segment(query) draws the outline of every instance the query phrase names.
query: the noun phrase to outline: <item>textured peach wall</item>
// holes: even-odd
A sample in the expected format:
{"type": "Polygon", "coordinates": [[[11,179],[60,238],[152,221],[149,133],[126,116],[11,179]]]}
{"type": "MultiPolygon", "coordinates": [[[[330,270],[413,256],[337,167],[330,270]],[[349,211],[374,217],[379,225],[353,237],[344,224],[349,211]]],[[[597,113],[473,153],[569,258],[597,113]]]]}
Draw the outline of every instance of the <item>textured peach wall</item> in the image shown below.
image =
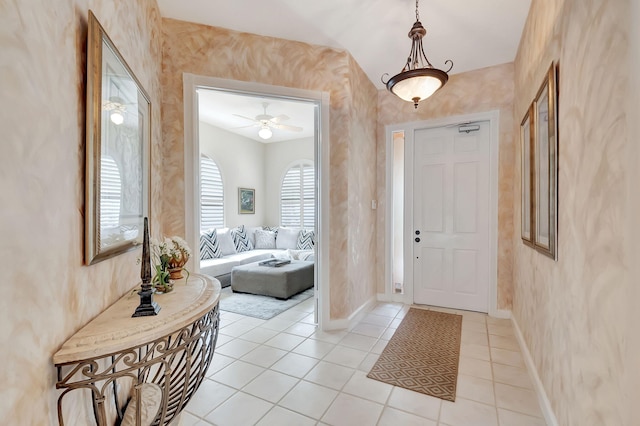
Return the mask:
{"type": "MultiPolygon", "coordinates": [[[[54,1],[38,2],[10,0],[0,2],[0,111],[0,127],[2,131],[2,154],[0,158],[0,256],[3,260],[3,278],[0,282],[0,341],[2,345],[0,352],[0,418],[16,425],[38,425],[57,424],[56,403],[59,392],[55,390],[56,373],[51,360],[52,355],[70,335],[111,304],[139,281],[139,268],[136,264],[136,252],[128,253],[92,266],[83,266],[84,140],[85,75],[86,71],[85,52],[88,9],[92,9],[150,96],[152,104],[152,141],[156,149],[160,140],[160,17],[155,1],[118,2],[106,1],[54,1]]],[[[69,424],[88,424],[82,411],[70,412],[79,399],[69,396],[69,424]]],[[[154,173],[152,180],[155,190],[152,199],[152,211],[157,214],[159,203],[159,177],[154,173]]],[[[159,150],[155,149],[153,155],[154,166],[159,163],[159,150]]],[[[156,229],[159,222],[156,215],[151,223],[156,229]]]]}
{"type": "Polygon", "coordinates": [[[624,364],[625,348],[630,333],[638,334],[626,320],[631,317],[627,300],[631,287],[637,285],[637,277],[632,281],[628,274],[626,236],[629,231],[625,224],[628,208],[626,188],[629,183],[629,165],[626,155],[632,143],[627,136],[626,110],[628,99],[628,1],[584,0],[567,0],[560,2],[533,0],[515,64],[514,132],[542,82],[551,61],[559,61],[559,181],[558,262],[553,261],[520,243],[520,164],[516,162],[517,171],[514,183],[514,295],[513,314],[519,324],[560,425],[636,425],[638,420],[626,418],[625,402],[637,405],[637,401],[625,401],[624,379],[627,374],[638,370],[640,353],[624,364]]]}
{"type": "Polygon", "coordinates": [[[350,261],[349,268],[349,290],[353,295],[347,298],[350,302],[349,312],[352,312],[369,299],[376,296],[375,288],[376,276],[372,263],[376,238],[375,227],[377,212],[371,209],[371,200],[376,199],[376,149],[377,91],[357,63],[350,56],[349,60],[350,78],[350,85],[352,97],[350,140],[349,149],[349,173],[348,177],[349,187],[349,240],[348,253],[350,261]]]}
{"type": "MultiPolygon", "coordinates": [[[[631,182],[640,182],[640,146],[637,139],[640,134],[640,1],[633,1],[631,4],[629,41],[630,67],[629,113],[627,117],[628,126],[627,163],[627,168],[629,172],[627,190],[630,208],[626,218],[627,227],[629,231],[627,241],[627,264],[631,267],[628,272],[629,282],[629,292],[627,298],[627,317],[626,324],[633,331],[635,324],[640,324],[640,287],[637,283],[637,279],[640,275],[640,211],[640,193],[637,186],[631,182]]],[[[640,333],[627,333],[627,343],[625,360],[627,368],[625,370],[626,385],[625,400],[627,419],[640,419],[640,413],[640,385],[640,370],[637,366],[640,358],[640,333]]]]}
{"type": "Polygon", "coordinates": [[[412,103],[401,101],[384,89],[378,92],[377,178],[378,196],[377,230],[378,234],[376,270],[378,293],[384,293],[384,287],[385,207],[385,179],[386,155],[385,126],[395,124],[440,118],[457,115],[500,110],[498,181],[499,185],[498,204],[498,296],[497,305],[499,309],[510,309],[512,301],[513,198],[513,185],[515,154],[515,141],[513,121],[513,64],[509,63],[464,73],[452,75],[446,85],[429,99],[422,102],[416,111],[412,103]]]}
{"type": "MultiPolygon", "coordinates": [[[[370,127],[375,117],[375,106],[369,106],[370,99],[363,100],[360,92],[371,93],[373,85],[364,79],[351,63],[350,55],[343,51],[297,42],[265,37],[168,19],[163,19],[163,125],[165,154],[163,171],[166,188],[164,224],[169,233],[184,233],[185,217],[183,206],[184,176],[183,90],[182,77],[185,73],[318,91],[330,92],[330,201],[330,263],[331,319],[345,318],[364,302],[364,294],[373,294],[373,281],[369,282],[351,279],[351,274],[364,273],[361,260],[348,256],[356,242],[349,238],[351,226],[361,227],[356,220],[360,206],[356,204],[369,183],[353,181],[350,171],[354,160],[350,154],[354,147],[375,143],[375,135],[370,131],[361,133],[360,128],[370,127]],[[355,188],[354,196],[350,195],[351,187],[355,188]]],[[[374,250],[366,246],[358,256],[373,258],[374,250]]],[[[363,178],[374,181],[372,173],[363,172],[363,178]]],[[[373,277],[370,272],[364,276],[373,277]]]]}

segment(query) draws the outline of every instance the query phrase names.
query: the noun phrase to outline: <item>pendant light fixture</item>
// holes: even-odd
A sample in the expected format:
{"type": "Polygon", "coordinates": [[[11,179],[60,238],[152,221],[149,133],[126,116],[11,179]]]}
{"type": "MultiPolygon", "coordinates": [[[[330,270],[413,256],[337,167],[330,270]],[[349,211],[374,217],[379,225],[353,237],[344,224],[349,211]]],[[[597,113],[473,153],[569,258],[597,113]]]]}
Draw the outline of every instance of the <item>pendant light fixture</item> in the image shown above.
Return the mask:
{"type": "Polygon", "coordinates": [[[384,80],[386,73],[382,76],[382,81],[390,92],[402,99],[409,102],[413,102],[416,110],[419,102],[429,97],[443,86],[444,86],[448,79],[448,72],[453,68],[453,61],[447,60],[444,64],[450,64],[449,70],[445,71],[434,68],[427,58],[423,48],[422,38],[426,35],[426,31],[419,19],[418,4],[418,0],[416,0],[416,21],[413,25],[408,35],[412,40],[412,44],[410,54],[404,67],[400,73],[392,77],[386,82],[384,80]]]}

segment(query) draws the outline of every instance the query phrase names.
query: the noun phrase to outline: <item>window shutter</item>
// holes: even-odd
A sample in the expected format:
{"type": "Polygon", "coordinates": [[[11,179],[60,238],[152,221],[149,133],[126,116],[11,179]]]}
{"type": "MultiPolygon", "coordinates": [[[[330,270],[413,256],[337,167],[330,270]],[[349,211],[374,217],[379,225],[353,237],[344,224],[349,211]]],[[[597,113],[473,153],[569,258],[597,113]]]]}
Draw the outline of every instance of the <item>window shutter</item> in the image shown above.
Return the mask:
{"type": "Polygon", "coordinates": [[[215,162],[209,157],[202,154],[200,164],[200,227],[202,232],[212,228],[220,228],[224,226],[224,204],[223,183],[219,169],[215,162]]]}
{"type": "Polygon", "coordinates": [[[315,177],[314,168],[311,163],[304,162],[293,166],[286,173],[282,183],[281,192],[281,226],[302,227],[309,229],[314,229],[315,225],[315,177]]]}
{"type": "Polygon", "coordinates": [[[121,189],[121,176],[117,165],[114,159],[108,155],[101,158],[100,181],[100,224],[101,228],[114,228],[119,226],[121,199],[122,194],[121,189]]]}

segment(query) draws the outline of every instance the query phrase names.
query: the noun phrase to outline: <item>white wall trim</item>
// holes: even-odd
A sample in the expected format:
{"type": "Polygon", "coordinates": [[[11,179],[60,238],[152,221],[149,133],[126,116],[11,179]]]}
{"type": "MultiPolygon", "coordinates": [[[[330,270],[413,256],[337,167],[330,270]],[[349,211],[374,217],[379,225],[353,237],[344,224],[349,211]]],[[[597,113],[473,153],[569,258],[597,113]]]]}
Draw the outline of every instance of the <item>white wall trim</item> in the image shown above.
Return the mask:
{"type": "Polygon", "coordinates": [[[510,310],[501,310],[497,309],[499,310],[494,310],[489,312],[488,315],[495,318],[502,319],[510,319],[512,318],[512,314],[510,310]]]}
{"type": "Polygon", "coordinates": [[[325,331],[332,330],[350,330],[357,325],[364,316],[374,307],[377,302],[376,296],[372,296],[368,301],[363,304],[351,314],[348,318],[344,319],[330,320],[324,322],[324,327],[321,329],[325,331]]]}
{"type": "Polygon", "coordinates": [[[377,300],[380,302],[402,303],[404,304],[404,300],[405,298],[404,294],[395,294],[391,293],[391,294],[384,292],[386,293],[378,293],[377,296],[377,300]]]}
{"type": "Polygon", "coordinates": [[[533,384],[543,416],[548,426],[558,426],[558,422],[553,410],[530,353],[515,317],[511,315],[511,319],[516,335],[516,339],[518,340],[523,358],[533,384]]]}
{"type": "Polygon", "coordinates": [[[330,140],[329,113],[330,97],[328,92],[323,92],[218,78],[183,73],[184,124],[184,155],[185,239],[195,250],[190,271],[199,272],[199,263],[195,259],[199,259],[199,215],[196,206],[195,194],[199,184],[199,162],[198,109],[197,88],[215,89],[230,92],[256,94],[315,103],[316,136],[317,188],[318,199],[317,208],[317,264],[320,266],[315,268],[316,296],[316,309],[317,319],[320,329],[325,329],[325,324],[330,319],[330,287],[329,282],[330,272],[329,229],[330,225],[329,210],[329,156],[330,140]]]}
{"type": "MultiPolygon", "coordinates": [[[[415,130],[441,127],[454,125],[460,123],[476,121],[489,121],[490,127],[490,155],[489,164],[490,170],[489,205],[490,235],[489,248],[490,254],[489,276],[488,313],[492,316],[501,317],[506,314],[497,310],[497,268],[498,246],[498,198],[499,126],[500,110],[491,111],[453,116],[438,119],[405,123],[385,126],[387,152],[386,175],[386,192],[387,218],[389,218],[389,207],[392,203],[392,171],[389,170],[393,163],[389,161],[389,150],[392,145],[392,133],[398,131],[405,131],[405,193],[404,232],[405,236],[411,235],[412,230],[408,228],[413,222],[413,164],[414,142],[413,135],[415,130]]],[[[413,270],[413,262],[408,261],[413,258],[413,247],[411,238],[404,238],[404,303],[412,305],[414,301],[413,270]]],[[[392,285],[390,281],[391,239],[393,222],[386,220],[385,238],[385,293],[390,292],[392,285]]]]}
{"type": "MultiPolygon", "coordinates": [[[[385,178],[385,192],[386,196],[385,209],[385,236],[384,259],[383,270],[384,276],[383,280],[384,284],[384,293],[385,297],[392,295],[391,291],[393,287],[393,246],[394,242],[393,235],[393,159],[394,152],[393,145],[393,132],[385,127],[386,151],[385,178]]],[[[380,300],[380,294],[378,294],[378,300],[380,300]]]]}

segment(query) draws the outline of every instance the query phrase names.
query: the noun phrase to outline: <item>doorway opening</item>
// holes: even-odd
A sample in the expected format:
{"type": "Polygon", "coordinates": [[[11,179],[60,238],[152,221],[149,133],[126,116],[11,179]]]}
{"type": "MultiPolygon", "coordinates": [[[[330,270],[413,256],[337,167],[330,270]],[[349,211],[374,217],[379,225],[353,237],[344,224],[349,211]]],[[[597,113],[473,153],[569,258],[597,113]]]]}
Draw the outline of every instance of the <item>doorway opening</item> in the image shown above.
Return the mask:
{"type": "Polygon", "coordinates": [[[390,300],[487,312],[497,315],[497,188],[499,112],[492,112],[459,116],[387,127],[387,204],[387,261],[385,297],[390,300]]]}
{"type": "MultiPolygon", "coordinates": [[[[193,247],[200,247],[200,234],[212,228],[220,229],[224,240],[227,232],[232,234],[238,257],[260,261],[256,256],[272,256],[267,251],[276,244],[277,230],[281,230],[281,238],[277,240],[278,255],[297,260],[298,255],[306,255],[314,261],[313,275],[314,315],[317,324],[322,328],[324,312],[328,313],[328,296],[324,282],[327,272],[328,246],[325,242],[327,201],[324,167],[328,167],[328,148],[321,138],[328,133],[328,95],[323,93],[199,76],[185,75],[185,174],[186,236],[193,247]],[[238,239],[249,241],[249,248],[238,249],[238,239]],[[262,234],[269,234],[275,240],[264,242],[262,234]],[[293,238],[293,229],[306,238],[293,238]],[[238,236],[243,230],[247,236],[238,236]],[[309,234],[313,242],[309,245],[309,234]]],[[[193,266],[193,270],[216,276],[224,287],[230,284],[231,272],[208,268],[202,261],[193,266]]],[[[228,245],[223,257],[236,255],[228,245]]]]}

